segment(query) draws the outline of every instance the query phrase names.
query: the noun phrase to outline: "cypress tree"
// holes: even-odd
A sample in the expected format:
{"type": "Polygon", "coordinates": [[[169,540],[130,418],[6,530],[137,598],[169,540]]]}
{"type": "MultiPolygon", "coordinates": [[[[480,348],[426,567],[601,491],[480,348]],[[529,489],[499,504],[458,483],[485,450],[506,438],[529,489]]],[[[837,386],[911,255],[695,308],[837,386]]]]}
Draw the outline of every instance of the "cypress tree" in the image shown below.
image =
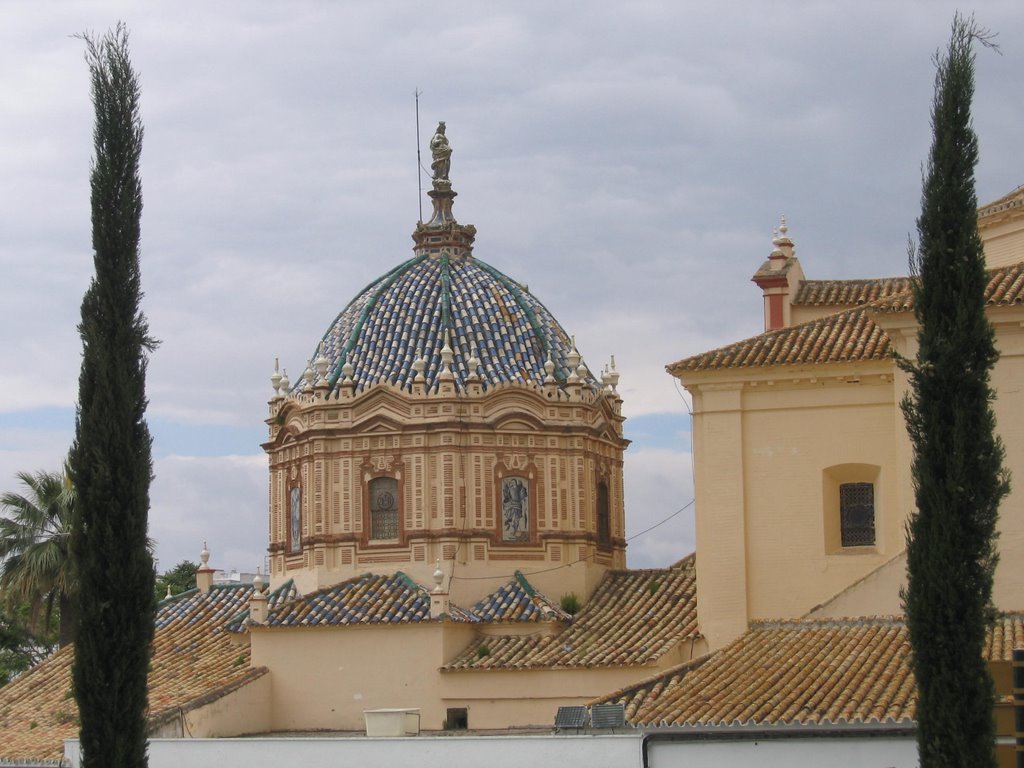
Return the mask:
{"type": "Polygon", "coordinates": [[[983,655],[987,629],[993,619],[992,592],[997,553],[995,543],[998,506],[1009,488],[1001,442],[996,435],[989,374],[997,359],[993,330],[985,315],[986,272],[977,218],[974,171],[978,157],[978,142],[970,121],[974,82],[974,42],[990,45],[990,35],[959,15],[954,19],[948,51],[936,56],[937,71],[932,109],[933,142],[924,175],[917,250],[911,252],[919,348],[916,362],[901,361],[909,375],[910,391],[902,405],[914,452],[912,471],[917,510],[909,518],[907,529],[908,583],[903,595],[918,689],[918,745],[922,768],[955,766],[994,767],[993,683],[983,655]]]}
{"type": "Polygon", "coordinates": [[[72,527],[72,552],[79,582],[79,606],[75,636],[74,691],[80,713],[83,766],[111,768],[146,766],[147,675],[154,629],[154,570],[147,537],[152,442],[144,419],[146,359],[154,345],[140,307],[139,235],[142,204],[139,164],[143,131],[139,111],[139,84],[130,62],[127,30],[120,25],[98,40],[84,35],[95,116],[93,161],[90,175],[92,236],[95,274],[83,299],[79,329],[83,344],[75,443],[71,452],[71,468],[78,496],[72,527]]]}

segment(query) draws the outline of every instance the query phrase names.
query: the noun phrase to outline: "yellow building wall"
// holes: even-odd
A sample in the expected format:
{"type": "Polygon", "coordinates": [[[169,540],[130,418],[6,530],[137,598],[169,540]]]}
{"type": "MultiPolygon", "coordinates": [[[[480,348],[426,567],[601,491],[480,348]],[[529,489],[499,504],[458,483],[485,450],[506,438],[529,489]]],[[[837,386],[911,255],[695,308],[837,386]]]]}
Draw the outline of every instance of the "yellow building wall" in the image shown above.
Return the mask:
{"type": "MultiPolygon", "coordinates": [[[[441,730],[449,708],[467,708],[470,728],[503,728],[532,725],[550,725],[559,706],[584,703],[706,653],[706,644],[701,640],[684,640],[651,665],[527,670],[468,670],[441,672],[441,667],[468,646],[476,631],[472,626],[453,623],[424,622],[415,624],[321,627],[253,628],[250,634],[253,666],[265,666],[271,671],[257,682],[270,688],[253,689],[253,702],[265,701],[257,696],[269,693],[261,719],[258,711],[217,722],[224,712],[208,713],[202,735],[232,735],[217,728],[234,728],[233,733],[257,731],[237,729],[236,721],[261,723],[263,731],[316,730],[362,731],[364,727],[363,710],[386,708],[419,708],[423,730],[441,730]]],[[[200,717],[192,714],[190,723],[199,728],[200,717]]]]}
{"type": "MultiPolygon", "coordinates": [[[[905,520],[914,503],[911,469],[912,451],[899,404],[908,388],[907,378],[889,359],[867,363],[740,369],[685,374],[685,384],[693,396],[698,602],[699,626],[714,649],[744,632],[750,620],[797,617],[820,606],[826,616],[846,612],[889,614],[899,609],[898,590],[903,581],[892,562],[905,548],[905,520]],[[856,481],[874,482],[876,544],[872,547],[843,548],[839,543],[838,484],[856,481]],[[883,576],[866,578],[885,565],[883,576]]],[[[1013,478],[1024,478],[1024,307],[997,307],[989,310],[1001,356],[992,374],[997,428],[1006,448],[1005,465],[1013,478]]],[[[1000,558],[993,596],[999,609],[1016,610],[1024,606],[1024,480],[1019,480],[1001,506],[998,543],[1000,558]]],[[[891,337],[895,350],[911,358],[916,354],[916,327],[912,314],[875,317],[891,337]]]]}

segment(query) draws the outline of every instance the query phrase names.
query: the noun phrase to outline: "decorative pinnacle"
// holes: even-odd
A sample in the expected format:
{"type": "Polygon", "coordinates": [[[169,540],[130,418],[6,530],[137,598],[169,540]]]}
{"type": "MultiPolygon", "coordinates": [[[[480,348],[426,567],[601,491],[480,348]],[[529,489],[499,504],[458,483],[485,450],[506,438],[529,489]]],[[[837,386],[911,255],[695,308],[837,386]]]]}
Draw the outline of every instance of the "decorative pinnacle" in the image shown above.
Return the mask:
{"type": "Polygon", "coordinates": [[[453,352],[450,346],[449,339],[449,333],[446,329],[444,339],[444,345],[441,350],[440,354],[442,367],[438,377],[441,380],[449,380],[453,378],[451,366],[453,359],[453,352]]]}
{"type": "Polygon", "coordinates": [[[467,361],[467,365],[469,369],[468,380],[475,381],[479,379],[479,375],[477,371],[481,363],[476,354],[477,352],[475,342],[471,349],[471,354],[467,361]]]}
{"type": "Polygon", "coordinates": [[[254,590],[258,594],[262,593],[264,584],[264,581],[260,572],[260,568],[258,565],[256,574],[254,577],[252,582],[254,590]]]}
{"type": "Polygon", "coordinates": [[[555,370],[555,365],[552,356],[551,350],[549,347],[547,360],[544,364],[545,375],[544,382],[546,384],[555,384],[556,380],[553,374],[555,370]]]}
{"type": "Polygon", "coordinates": [[[286,395],[290,389],[291,383],[287,373],[287,369],[283,369],[282,374],[281,383],[280,381],[281,386],[282,396],[286,395]]]}
{"type": "Polygon", "coordinates": [[[201,568],[206,569],[208,566],[208,562],[210,558],[210,553],[208,549],[207,543],[204,539],[203,548],[200,553],[201,568]]]}
{"type": "Polygon", "coordinates": [[[419,382],[425,381],[424,370],[426,366],[426,361],[422,353],[422,349],[418,347],[416,351],[416,357],[412,364],[412,368],[415,372],[414,381],[419,382]]]}
{"type": "Polygon", "coordinates": [[[439,593],[443,591],[442,582],[443,584],[444,574],[440,566],[440,561],[439,558],[436,562],[436,567],[433,575],[433,579],[436,585],[433,591],[435,593],[439,593]]]}
{"type": "Polygon", "coordinates": [[[323,343],[322,340],[318,346],[318,354],[313,364],[316,370],[316,387],[326,387],[328,383],[326,375],[329,363],[323,352],[323,343]]]}
{"type": "Polygon", "coordinates": [[[282,377],[279,370],[279,358],[275,357],[274,371],[270,378],[271,383],[274,391],[274,399],[280,398],[280,390],[282,377]]]}

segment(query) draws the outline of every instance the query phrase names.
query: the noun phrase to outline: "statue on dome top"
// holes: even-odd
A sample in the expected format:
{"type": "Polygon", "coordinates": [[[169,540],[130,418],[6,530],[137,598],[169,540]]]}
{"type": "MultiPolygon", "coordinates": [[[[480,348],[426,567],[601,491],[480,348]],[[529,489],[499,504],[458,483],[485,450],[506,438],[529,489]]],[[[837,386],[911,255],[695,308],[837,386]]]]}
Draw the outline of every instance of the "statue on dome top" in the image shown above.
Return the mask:
{"type": "Polygon", "coordinates": [[[434,181],[449,181],[450,159],[452,150],[445,134],[446,127],[444,121],[440,121],[434,135],[429,142],[433,160],[431,165],[434,181]]]}

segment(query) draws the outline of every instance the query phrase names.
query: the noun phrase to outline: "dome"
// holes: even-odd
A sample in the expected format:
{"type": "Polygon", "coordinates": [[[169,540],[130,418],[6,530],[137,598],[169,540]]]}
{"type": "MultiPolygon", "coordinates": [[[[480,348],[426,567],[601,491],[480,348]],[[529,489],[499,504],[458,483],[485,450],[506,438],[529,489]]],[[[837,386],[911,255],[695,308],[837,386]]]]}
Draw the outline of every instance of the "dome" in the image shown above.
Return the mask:
{"type": "Polygon", "coordinates": [[[431,221],[418,224],[413,234],[414,256],[366,286],[334,320],[319,343],[307,371],[291,391],[296,392],[312,385],[335,387],[339,382],[360,391],[382,382],[412,390],[414,380],[422,382],[430,393],[446,370],[445,358],[451,354],[451,372],[456,387],[462,391],[468,381],[478,380],[485,388],[510,382],[531,385],[581,383],[595,389],[602,388],[588,370],[580,370],[581,359],[570,337],[541,302],[531,295],[527,287],[473,256],[472,248],[476,230],[472,225],[460,225],[451,214],[455,193],[448,178],[451,150],[441,122],[431,144],[434,155],[431,221]]]}
{"type": "MultiPolygon", "coordinates": [[[[563,385],[574,369],[573,341],[546,308],[523,285],[468,253],[419,248],[416,255],[369,284],[344,308],[325,333],[314,355],[327,360],[327,378],[331,387],[350,374],[357,391],[382,381],[410,389],[417,374],[416,360],[422,360],[427,392],[434,388],[442,368],[443,348],[447,341],[452,351],[452,371],[456,386],[461,389],[474,372],[485,386],[511,382],[540,385],[545,382],[547,360],[553,363],[552,376],[563,385]]],[[[588,373],[585,382],[596,386],[596,381],[588,373]]]]}

